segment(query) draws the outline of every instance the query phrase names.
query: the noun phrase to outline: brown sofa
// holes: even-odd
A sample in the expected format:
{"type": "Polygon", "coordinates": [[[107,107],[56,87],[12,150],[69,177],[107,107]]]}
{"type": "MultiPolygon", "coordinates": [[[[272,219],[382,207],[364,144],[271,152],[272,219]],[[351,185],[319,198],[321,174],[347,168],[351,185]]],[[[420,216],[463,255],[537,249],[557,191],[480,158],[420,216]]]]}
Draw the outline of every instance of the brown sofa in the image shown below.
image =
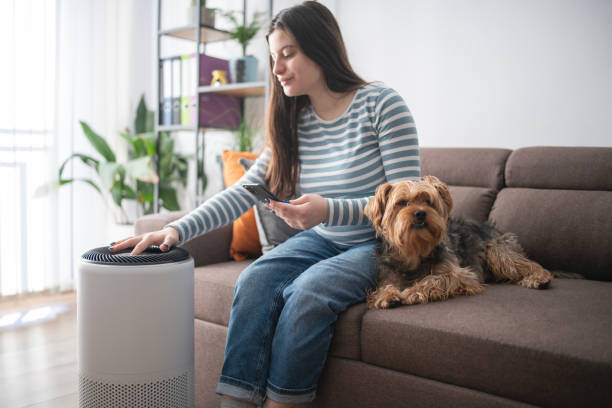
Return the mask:
{"type": "MultiPolygon", "coordinates": [[[[513,151],[501,149],[422,148],[422,174],[434,174],[450,185],[455,202],[454,215],[492,222],[499,230],[516,232],[529,256],[551,270],[566,272],[565,278],[556,278],[548,290],[531,290],[508,284],[490,284],[483,294],[416,306],[405,306],[389,310],[368,310],[364,303],[354,305],[339,317],[325,370],[320,381],[317,399],[306,407],[507,407],[530,406],[573,407],[612,406],[612,282],[612,249],[612,148],[556,147],[530,147],[513,151]],[[580,275],[585,279],[569,279],[571,273],[580,275]]],[[[229,244],[232,232],[229,226],[209,233],[184,245],[196,259],[195,282],[195,338],[196,402],[198,407],[216,407],[219,403],[215,390],[221,367],[234,285],[239,273],[252,261],[234,262],[229,260],[229,244]]],[[[142,217],[136,224],[136,233],[154,230],[183,214],[173,213],[142,217]]]]}

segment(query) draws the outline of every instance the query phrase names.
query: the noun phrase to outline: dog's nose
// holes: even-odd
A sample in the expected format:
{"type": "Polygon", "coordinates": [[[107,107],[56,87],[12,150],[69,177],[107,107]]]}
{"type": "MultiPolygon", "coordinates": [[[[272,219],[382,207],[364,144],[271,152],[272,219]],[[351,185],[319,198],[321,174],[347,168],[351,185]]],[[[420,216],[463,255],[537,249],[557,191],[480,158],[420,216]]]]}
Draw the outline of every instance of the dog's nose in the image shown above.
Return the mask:
{"type": "Polygon", "coordinates": [[[426,217],[426,211],[422,210],[417,210],[412,213],[417,221],[420,222],[424,221],[426,217]]]}

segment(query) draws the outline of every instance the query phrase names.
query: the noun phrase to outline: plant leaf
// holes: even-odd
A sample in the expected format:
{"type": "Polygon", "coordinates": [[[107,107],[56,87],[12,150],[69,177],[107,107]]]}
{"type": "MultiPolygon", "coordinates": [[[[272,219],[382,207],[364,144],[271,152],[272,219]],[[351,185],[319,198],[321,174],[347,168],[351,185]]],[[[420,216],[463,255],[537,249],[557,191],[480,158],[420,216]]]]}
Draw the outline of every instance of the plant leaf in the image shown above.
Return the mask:
{"type": "Polygon", "coordinates": [[[173,187],[164,187],[160,186],[159,193],[160,198],[162,201],[162,206],[170,211],[177,211],[181,209],[178,203],[176,191],[173,187]]]}
{"type": "Polygon", "coordinates": [[[141,133],[136,135],[144,146],[146,150],[146,154],[150,157],[154,156],[156,152],[156,145],[155,134],[152,132],[144,132],[146,133],[141,133]]]}
{"type": "Polygon", "coordinates": [[[125,184],[123,186],[123,198],[128,199],[138,200],[138,195],[129,185],[125,184]]]}
{"type": "Polygon", "coordinates": [[[133,178],[146,182],[153,183],[158,183],[159,179],[157,174],[154,169],[152,165],[152,161],[150,157],[147,156],[136,159],[128,161],[125,165],[125,169],[128,175],[133,178]]]}
{"type": "Polygon", "coordinates": [[[103,137],[94,132],[88,124],[84,121],[80,121],[80,123],[85,134],[85,135],[93,147],[109,162],[116,162],[116,158],[115,155],[103,137]]]}
{"type": "MultiPolygon", "coordinates": [[[[99,167],[99,173],[100,179],[105,190],[110,191],[114,187],[117,180],[117,175],[121,169],[121,165],[113,162],[109,163],[101,163],[99,167]]],[[[119,175],[120,179],[121,177],[120,173],[119,175]]]]}
{"type": "Polygon", "coordinates": [[[100,194],[102,194],[102,190],[100,189],[96,183],[89,179],[79,178],[70,178],[68,179],[61,179],[59,180],[59,184],[60,186],[71,183],[77,181],[83,182],[87,183],[97,190],[100,194]]]}
{"type": "Polygon", "coordinates": [[[120,207],[121,207],[122,198],[122,188],[121,183],[115,183],[112,188],[111,192],[113,201],[120,207]]]}
{"type": "Polygon", "coordinates": [[[147,131],[146,127],[147,113],[147,109],[145,101],[144,94],[143,94],[140,99],[139,103],[136,110],[136,116],[134,122],[134,132],[137,134],[142,133],[147,131]]]}
{"type": "Polygon", "coordinates": [[[78,153],[74,153],[68,157],[62,164],[58,173],[60,180],[63,173],[64,169],[66,165],[71,159],[75,158],[80,158],[83,163],[97,171],[98,170],[99,162],[98,160],[90,156],[84,154],[78,153]]]}
{"type": "Polygon", "coordinates": [[[153,202],[154,197],[154,193],[152,192],[143,191],[140,195],[140,201],[144,203],[147,202],[153,202]]]}

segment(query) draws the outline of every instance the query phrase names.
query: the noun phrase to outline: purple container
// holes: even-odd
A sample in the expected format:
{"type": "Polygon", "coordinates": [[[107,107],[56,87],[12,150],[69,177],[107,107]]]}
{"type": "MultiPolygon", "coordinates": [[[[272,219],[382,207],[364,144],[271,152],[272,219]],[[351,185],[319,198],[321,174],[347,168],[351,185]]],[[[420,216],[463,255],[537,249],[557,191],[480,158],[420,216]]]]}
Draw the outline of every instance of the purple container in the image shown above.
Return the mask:
{"type": "Polygon", "coordinates": [[[231,83],[229,68],[229,61],[222,59],[203,54],[200,54],[200,65],[199,86],[210,86],[212,79],[212,70],[222,70],[226,72],[226,77],[229,83],[231,83]]]}
{"type": "Polygon", "coordinates": [[[199,114],[200,126],[207,127],[226,128],[235,129],[239,127],[240,121],[240,98],[231,96],[211,93],[204,93],[199,95],[199,114]]]}
{"type": "MultiPolygon", "coordinates": [[[[203,93],[199,95],[199,116],[200,126],[207,127],[226,128],[235,129],[239,127],[240,122],[241,102],[240,98],[231,96],[212,93],[203,93]]],[[[229,62],[226,60],[209,56],[210,55],[200,54],[200,65],[199,86],[210,86],[212,79],[212,70],[222,70],[227,72],[226,77],[229,84],[231,81],[229,70],[229,62]]]]}

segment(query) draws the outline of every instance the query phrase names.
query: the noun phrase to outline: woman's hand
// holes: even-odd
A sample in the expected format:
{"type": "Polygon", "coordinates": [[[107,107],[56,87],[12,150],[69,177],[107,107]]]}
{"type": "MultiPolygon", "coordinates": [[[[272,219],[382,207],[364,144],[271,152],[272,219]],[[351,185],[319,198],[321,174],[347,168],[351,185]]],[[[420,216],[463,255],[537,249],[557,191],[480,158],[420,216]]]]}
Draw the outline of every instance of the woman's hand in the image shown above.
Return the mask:
{"type": "Polygon", "coordinates": [[[159,245],[161,251],[166,252],[179,240],[179,233],[174,227],[167,227],[163,229],[120,240],[111,244],[110,252],[115,252],[126,248],[135,247],[129,255],[137,255],[152,245],[159,245]]]}
{"type": "Polygon", "coordinates": [[[320,196],[315,194],[307,194],[287,203],[272,201],[266,203],[266,207],[272,210],[290,226],[295,229],[306,230],[324,221],[327,217],[327,200],[320,196]]]}

